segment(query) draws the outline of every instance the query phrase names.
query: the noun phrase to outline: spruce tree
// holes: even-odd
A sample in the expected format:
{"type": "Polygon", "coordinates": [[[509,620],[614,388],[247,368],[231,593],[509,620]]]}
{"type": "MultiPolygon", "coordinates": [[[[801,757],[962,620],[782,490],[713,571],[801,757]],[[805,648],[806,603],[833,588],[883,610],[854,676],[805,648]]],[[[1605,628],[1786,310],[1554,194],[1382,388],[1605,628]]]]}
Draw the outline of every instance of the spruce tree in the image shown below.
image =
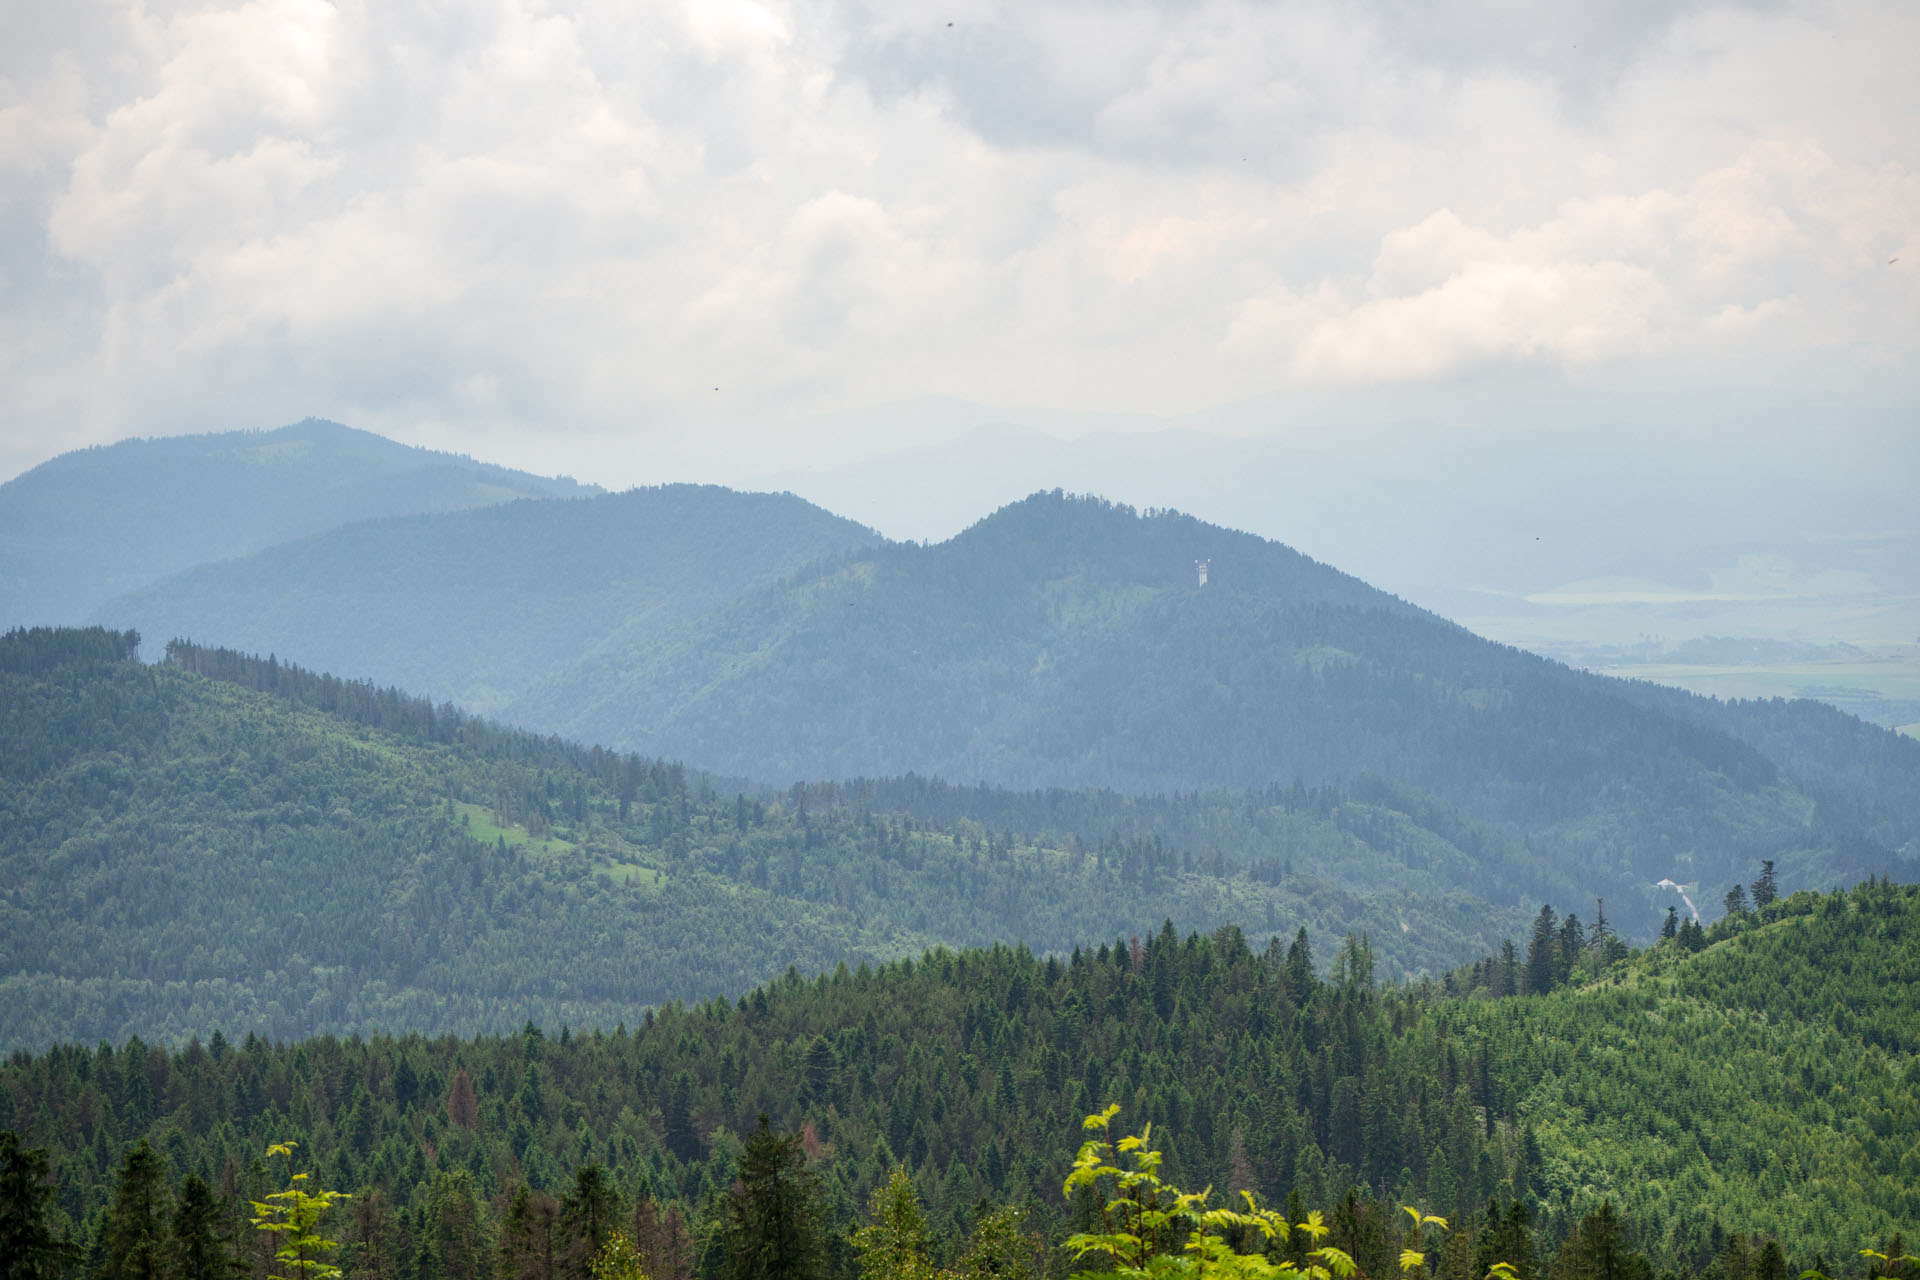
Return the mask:
{"type": "Polygon", "coordinates": [[[522,1184],[514,1188],[501,1223],[497,1274],[501,1280],[558,1280],[563,1268],[563,1247],[560,1223],[561,1207],[551,1196],[522,1184]]]}
{"type": "Polygon", "coordinates": [[[165,1160],[143,1139],[127,1152],[118,1174],[102,1231],[103,1257],[100,1273],[104,1280],[162,1280],[166,1272],[172,1239],[169,1181],[165,1160]]]}
{"type": "Polygon", "coordinates": [[[77,1258],[77,1250],[56,1232],[49,1218],[53,1198],[49,1152],[44,1148],[23,1149],[14,1130],[0,1131],[0,1280],[59,1280],[77,1258]]]}
{"type": "Polygon", "coordinates": [[[757,1132],[748,1140],[739,1162],[738,1179],[729,1196],[725,1234],[726,1253],[725,1280],[826,1280],[827,1249],[818,1179],[807,1166],[798,1133],[782,1136],[772,1133],[766,1114],[761,1114],[757,1132]]]}
{"type": "Polygon", "coordinates": [[[1549,1274],[1551,1280],[1653,1280],[1652,1269],[1646,1258],[1627,1246],[1623,1224],[1607,1199],[1600,1208],[1587,1216],[1556,1254],[1549,1274]]]}
{"type": "Polygon", "coordinates": [[[239,1274],[240,1266],[221,1228],[225,1215],[205,1181],[196,1174],[188,1174],[181,1184],[172,1222],[171,1274],[179,1280],[233,1280],[239,1274]]]}
{"type": "Polygon", "coordinates": [[[1762,860],[1762,870],[1760,875],[1751,887],[1751,901],[1754,910],[1761,910],[1776,900],[1778,896],[1774,870],[1774,859],[1762,860]]]}
{"type": "Polygon", "coordinates": [[[620,1193],[599,1164],[587,1164],[577,1169],[572,1185],[563,1202],[562,1225],[567,1244],[565,1254],[570,1275],[585,1276],[589,1263],[619,1228],[625,1216],[620,1193]]]}
{"type": "Polygon", "coordinates": [[[1526,994],[1541,995],[1551,991],[1555,987],[1558,968],[1557,941],[1558,922],[1557,914],[1550,904],[1544,904],[1534,922],[1526,966],[1526,994]]]}
{"type": "Polygon", "coordinates": [[[886,1184],[874,1190],[868,1209],[873,1224],[854,1232],[852,1246],[858,1254],[861,1280],[934,1280],[935,1269],[927,1256],[931,1235],[912,1183],[903,1166],[896,1166],[886,1184]]]}

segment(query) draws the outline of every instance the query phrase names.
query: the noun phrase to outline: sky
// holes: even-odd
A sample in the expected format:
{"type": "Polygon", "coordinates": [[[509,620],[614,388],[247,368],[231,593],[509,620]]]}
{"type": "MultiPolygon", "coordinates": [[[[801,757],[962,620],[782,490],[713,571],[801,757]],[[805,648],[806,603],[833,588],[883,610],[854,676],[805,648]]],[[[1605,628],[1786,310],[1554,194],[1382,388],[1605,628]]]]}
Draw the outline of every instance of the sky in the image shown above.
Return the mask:
{"type": "MultiPolygon", "coordinates": [[[[405,441],[616,487],[683,477],[835,494],[895,536],[941,536],[1034,479],[1089,477],[1142,504],[1181,505],[1347,557],[1366,540],[1331,504],[1309,525],[1207,487],[1228,467],[1310,500],[1399,477],[1371,527],[1402,546],[1354,567],[1419,585],[1406,504],[1426,477],[1452,487],[1435,511],[1455,522],[1536,483],[1540,520],[1602,483],[1615,513],[1643,510],[1650,470],[1710,484],[1716,468],[1821,486],[1807,518],[1833,536],[1907,543],[1899,496],[1920,473],[1920,8],[1912,4],[1341,0],[1337,3],[628,0],[265,0],[219,3],[0,0],[0,479],[88,443],[330,418],[405,441]]],[[[1694,591],[1770,550],[1728,535],[1675,568],[1592,557],[1501,580],[1506,593],[1694,591]]],[[[1475,538],[1518,539],[1536,514],[1519,508],[1475,538]]],[[[1759,538],[1776,508],[1758,489],[1742,511],[1759,538]]],[[[1852,572],[1802,557],[1774,576],[1852,572]]]]}

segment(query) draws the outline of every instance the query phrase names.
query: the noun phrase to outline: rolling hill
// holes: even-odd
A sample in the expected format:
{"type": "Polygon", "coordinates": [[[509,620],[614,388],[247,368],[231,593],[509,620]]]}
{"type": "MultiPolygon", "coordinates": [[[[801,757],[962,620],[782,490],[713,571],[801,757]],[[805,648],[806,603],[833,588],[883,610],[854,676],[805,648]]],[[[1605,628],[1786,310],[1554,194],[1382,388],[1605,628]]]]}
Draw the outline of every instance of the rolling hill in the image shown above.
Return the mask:
{"type": "Polygon", "coordinates": [[[130,634],[95,631],[14,631],[0,642],[0,1047],[130,1035],[175,1042],[216,1030],[284,1037],[330,1031],[496,1031],[536,1022],[611,1025],[662,1001],[737,991],[786,970],[890,959],[931,945],[1015,942],[1060,952],[1157,918],[1207,931],[1231,920],[1263,935],[1371,933],[1386,972],[1449,967],[1525,927],[1528,904],[1462,892],[1489,865],[1527,870],[1524,850],[1388,794],[1268,796],[1238,805],[1235,858],[1116,819],[1103,835],[1083,840],[956,816],[937,824],[848,793],[730,794],[677,767],[513,731],[402,695],[228,652],[175,646],[161,667],[132,662],[130,634]]]}
{"type": "Polygon", "coordinates": [[[1390,780],[1535,844],[1536,854],[1651,929],[1656,880],[1697,884],[1710,902],[1767,856],[1795,886],[1912,869],[1920,855],[1920,744],[1812,704],[1722,704],[1594,676],[1481,638],[1279,544],[1179,516],[1052,494],[1033,495],[938,545],[884,543],[795,499],[672,488],[566,504],[531,504],[359,526],[171,578],[101,614],[104,621],[279,653],[476,706],[520,726],[771,782],[915,773],[1013,787],[1105,788],[1133,794],[1390,780]],[[649,531],[622,543],[620,518],[649,531]]]}
{"type": "Polygon", "coordinates": [[[245,650],[291,655],[309,666],[371,678],[484,713],[502,712],[550,674],[602,653],[628,652],[642,637],[675,633],[756,588],[764,588],[823,558],[879,544],[877,534],[788,495],[746,494],[711,486],[672,485],[570,501],[517,502],[448,514],[399,517],[349,525],[236,560],[193,568],[111,601],[97,611],[98,620],[160,640],[190,636],[245,650]]]}
{"type": "Polygon", "coordinates": [[[451,455],[414,448],[335,423],[311,419],[285,428],[126,441],[62,455],[0,485],[0,627],[78,623],[109,598],[193,565],[243,555],[280,542],[361,519],[405,513],[449,511],[532,497],[573,497],[598,491],[569,480],[540,477],[451,455]]]}
{"type": "Polygon", "coordinates": [[[1037,494],[938,546],[893,544],[818,567],[647,644],[590,659],[507,710],[513,720],[647,752],[670,752],[726,772],[774,779],[916,772],[1016,786],[1103,787],[1143,793],[1386,777],[1539,842],[1541,857],[1577,859],[1595,893],[1629,894],[1665,877],[1724,889],[1762,856],[1778,856],[1797,883],[1823,883],[1905,866],[1920,848],[1920,745],[1811,703],[1742,708],[1627,686],[1484,640],[1279,545],[1169,513],[1140,514],[1096,501],[1037,494]],[[1209,583],[1199,586],[1194,561],[1210,560],[1209,583]]]}

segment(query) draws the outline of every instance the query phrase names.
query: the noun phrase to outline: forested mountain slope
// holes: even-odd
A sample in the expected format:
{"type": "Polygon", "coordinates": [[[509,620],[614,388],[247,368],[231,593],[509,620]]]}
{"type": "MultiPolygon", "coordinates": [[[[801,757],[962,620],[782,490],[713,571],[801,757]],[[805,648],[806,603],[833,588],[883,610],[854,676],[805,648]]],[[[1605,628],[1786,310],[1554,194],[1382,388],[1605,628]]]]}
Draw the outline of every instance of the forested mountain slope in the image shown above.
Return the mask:
{"type": "Polygon", "coordinates": [[[1836,1261],[1877,1233],[1920,1225],[1920,969],[1920,888],[1879,884],[1824,896],[1804,893],[1714,928],[1721,940],[1695,955],[1667,943],[1600,982],[1535,999],[1468,1002],[1451,1006],[1447,1018],[1459,1034],[1499,1046],[1501,1075],[1517,1090],[1517,1114],[1536,1132],[1544,1153],[1543,1180],[1578,1214],[1605,1196],[1649,1233],[1648,1243],[1676,1255],[1698,1248],[1714,1224],[1819,1244],[1836,1261]]]}
{"type": "Polygon", "coordinates": [[[97,1215],[120,1151],[147,1136],[175,1167],[240,1197],[265,1185],[257,1157],[268,1141],[298,1140],[319,1185],[355,1190],[362,1209],[341,1226],[349,1269],[396,1257],[432,1260],[448,1196],[466,1197],[465,1229],[491,1241],[488,1211],[517,1183],[578,1196],[582,1167],[601,1164],[621,1212],[640,1201],[639,1225],[677,1218],[689,1240],[672,1280],[714,1271],[701,1244],[717,1226],[745,1135],[763,1112],[782,1130],[804,1129],[839,1232],[898,1162],[911,1172],[942,1248],[985,1202],[1027,1204],[1054,1240],[1070,1223],[1059,1190],[1084,1115],[1117,1100],[1128,1132],[1149,1121],[1173,1181],[1331,1210],[1336,1240],[1372,1275],[1392,1274],[1395,1204],[1416,1203],[1450,1218],[1469,1251],[1435,1259],[1442,1280],[1476,1280],[1474,1243],[1490,1200],[1508,1225],[1517,1200],[1533,1230],[1511,1232],[1497,1254],[1536,1276],[1534,1245],[1552,1246],[1607,1199],[1655,1266],[1745,1275],[1761,1231],[1776,1239],[1789,1275],[1823,1258],[1831,1275],[1858,1275],[1846,1260],[1920,1219],[1911,1142],[1920,1090],[1913,1054],[1920,1031],[1920,893],[1875,886],[1784,900],[1696,955],[1671,942],[1549,997],[1438,999],[1432,986],[1378,987],[1365,946],[1346,945],[1322,981],[1303,942],[1253,949],[1236,928],[1182,937],[1169,928],[1047,960],[1017,948],[935,952],[885,965],[782,978],[741,997],[665,1008],[626,1028],[588,1033],[552,1028],[467,1040],[418,1036],[199,1044],[171,1053],[139,1042],[16,1056],[0,1069],[0,1119],[53,1148],[62,1204],[77,1222],[97,1215]],[[1742,1235],[1740,1270],[1722,1260],[1742,1235]]]}
{"type": "Polygon", "coordinates": [[[1748,743],[1728,732],[1714,703],[1690,715],[1624,695],[1621,684],[1480,639],[1280,545],[1169,513],[1151,514],[1057,495],[1035,495],[937,547],[891,544],[805,572],[682,629],[588,661],[508,709],[514,720],[647,752],[669,752],[725,772],[770,779],[923,773],[1016,786],[1109,787],[1134,792],[1308,784],[1379,774],[1578,855],[1619,894],[1667,877],[1720,890],[1761,856],[1776,856],[1795,884],[1902,866],[1920,826],[1907,795],[1920,794],[1920,747],[1860,724],[1847,740],[1869,764],[1807,782],[1808,735],[1798,722],[1748,743]],[[1194,561],[1210,560],[1209,583],[1198,585],[1194,561]]]}
{"type": "MultiPolygon", "coordinates": [[[[1819,824],[1846,839],[1898,847],[1920,829],[1920,788],[1913,781],[1920,773],[1920,742],[1867,722],[1822,702],[1805,699],[1719,700],[1644,681],[1624,681],[1618,686],[1624,695],[1643,706],[1731,735],[1762,753],[1800,781],[1820,805],[1819,824]]],[[[1909,867],[1920,848],[1907,844],[1909,867]]]]}
{"type": "Polygon", "coordinates": [[[483,713],[499,712],[551,674],[594,654],[626,652],[642,637],[671,633],[755,588],[775,583],[821,557],[877,544],[879,535],[788,495],[748,494],[711,486],[674,485],[570,501],[520,502],[463,512],[358,523],[225,563],[193,568],[101,606],[97,620],[159,639],[188,636],[250,651],[296,655],[304,664],[379,680],[483,713]]]}
{"type": "Polygon", "coordinates": [[[1370,931],[1390,972],[1455,965],[1525,923],[1526,906],[1459,893],[1497,838],[1397,807],[1393,796],[1274,795],[1251,817],[1234,857],[1119,831],[1098,839],[1053,838],[958,819],[942,827],[798,788],[775,799],[720,794],[675,767],[510,731],[404,696],[227,653],[175,647],[174,664],[148,668],[125,658],[129,638],[97,630],[12,632],[0,644],[0,1049],[137,1033],[172,1042],[217,1028],[285,1037],[322,1031],[493,1031],[527,1021],[610,1025],[662,1000],[737,991],[793,965],[812,971],[948,944],[1017,941],[1057,951],[1159,918],[1199,930],[1238,920],[1257,933],[1370,931]]]}
{"type": "Polygon", "coordinates": [[[109,598],[195,564],[231,557],[356,520],[404,513],[449,511],[531,497],[572,497],[596,491],[565,479],[550,479],[408,446],[330,422],[310,420],[276,430],[132,440],[62,455],[0,485],[0,627],[81,622],[109,598]]]}
{"type": "MultiPolygon", "coordinates": [[[[1788,885],[1826,884],[1920,865],[1920,744],[1803,704],[1733,706],[1626,685],[1485,641],[1281,545],[1179,516],[1044,493],[1007,508],[939,546],[893,544],[792,498],[677,486],[570,503],[537,503],[365,524],[176,576],[116,603],[101,617],[157,636],[194,635],[456,699],[525,726],[772,783],[914,773],[1017,787],[1106,788],[1129,794],[1356,785],[1364,776],[1385,779],[1535,844],[1536,859],[1614,902],[1640,937],[1657,917],[1651,885],[1668,877],[1714,899],[1761,857],[1775,858],[1788,885]]],[[[1503,899],[1508,886],[1469,882],[1470,891],[1503,899]]]]}

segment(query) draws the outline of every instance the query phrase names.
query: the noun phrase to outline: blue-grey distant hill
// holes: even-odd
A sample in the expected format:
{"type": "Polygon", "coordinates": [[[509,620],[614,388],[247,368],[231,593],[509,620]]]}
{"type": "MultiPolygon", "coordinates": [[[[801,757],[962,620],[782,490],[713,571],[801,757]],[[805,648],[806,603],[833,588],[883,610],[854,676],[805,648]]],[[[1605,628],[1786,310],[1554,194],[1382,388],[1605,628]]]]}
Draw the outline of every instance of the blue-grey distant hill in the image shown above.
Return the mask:
{"type": "Polygon", "coordinates": [[[235,556],[358,520],[410,513],[454,511],[530,497],[574,497],[599,491],[567,479],[550,479],[402,444],[336,423],[311,419],[285,428],[126,441],[65,454],[0,485],[0,627],[78,622],[110,598],[191,566],[235,556]]]}
{"type": "Polygon", "coordinates": [[[536,503],[367,524],[176,576],[100,613],[101,622],[264,652],[454,700],[528,727],[771,782],[916,773],[1016,787],[1111,788],[1132,794],[1390,780],[1534,842],[1538,855],[1609,895],[1635,894],[1647,921],[1656,879],[1727,888],[1770,856],[1799,884],[1906,868],[1920,850],[1920,744],[1808,703],[1742,707],[1645,690],[1487,641],[1279,544],[1181,516],[1044,493],[1012,505],[940,545],[889,543],[795,498],[675,487],[568,503],[536,503]]]}
{"type": "Polygon", "coordinates": [[[515,721],[634,750],[672,754],[730,774],[779,780],[920,773],[1020,787],[1109,787],[1143,793],[1388,778],[1539,841],[1543,856],[1578,858],[1598,882],[1648,884],[1663,877],[1727,886],[1765,855],[1816,878],[1904,866],[1920,851],[1920,744],[1813,703],[1730,705],[1596,676],[1479,637],[1279,544],[1168,512],[1145,513],[1095,500],[1043,493],[1009,506],[941,545],[889,544],[812,569],[693,622],[578,663],[506,709],[515,721]],[[1210,562],[1204,587],[1194,562],[1210,562]]]}
{"type": "Polygon", "coordinates": [[[825,557],[877,546],[879,535],[790,495],[748,494],[712,486],[671,485],[575,500],[524,501],[452,513],[362,521],[234,560],[192,568],[106,603],[95,616],[142,632],[152,653],[168,639],[184,637],[294,658],[305,665],[370,678],[488,714],[505,711],[554,674],[593,659],[610,661],[687,627],[745,593],[766,587],[825,557]]]}

